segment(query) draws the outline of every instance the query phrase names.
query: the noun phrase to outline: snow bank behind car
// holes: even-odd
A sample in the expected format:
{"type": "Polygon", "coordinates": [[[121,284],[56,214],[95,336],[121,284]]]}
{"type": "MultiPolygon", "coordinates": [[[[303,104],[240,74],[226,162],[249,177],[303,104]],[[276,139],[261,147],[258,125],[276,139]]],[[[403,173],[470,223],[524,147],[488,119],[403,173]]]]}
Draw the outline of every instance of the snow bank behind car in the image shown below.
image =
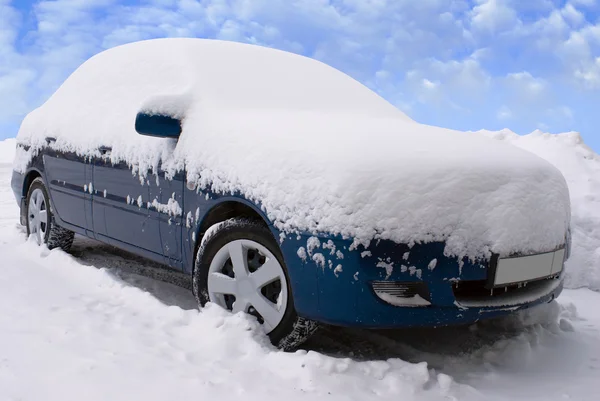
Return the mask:
{"type": "Polygon", "coordinates": [[[15,158],[16,148],[16,138],[10,138],[0,141],[0,164],[6,163],[11,164],[15,158]]]}
{"type": "Polygon", "coordinates": [[[600,290],[600,156],[585,144],[580,134],[576,132],[557,134],[544,133],[538,130],[528,135],[520,136],[507,129],[495,132],[483,130],[476,132],[492,138],[504,141],[534,153],[550,162],[560,170],[568,182],[572,206],[572,226],[573,246],[571,258],[567,263],[566,286],[570,288],[587,287],[596,290],[600,290]]]}

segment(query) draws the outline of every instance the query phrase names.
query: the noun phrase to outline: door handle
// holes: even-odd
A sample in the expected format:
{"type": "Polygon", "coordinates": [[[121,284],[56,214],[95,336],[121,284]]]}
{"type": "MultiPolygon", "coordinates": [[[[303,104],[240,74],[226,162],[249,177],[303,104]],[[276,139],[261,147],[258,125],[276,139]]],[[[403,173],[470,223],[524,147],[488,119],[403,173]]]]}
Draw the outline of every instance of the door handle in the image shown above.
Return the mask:
{"type": "Polygon", "coordinates": [[[112,147],[104,146],[100,146],[98,149],[101,154],[104,155],[105,155],[111,152],[112,151],[112,147]]]}
{"type": "Polygon", "coordinates": [[[56,142],[56,138],[54,137],[46,137],[45,140],[48,145],[49,145],[56,142]]]}

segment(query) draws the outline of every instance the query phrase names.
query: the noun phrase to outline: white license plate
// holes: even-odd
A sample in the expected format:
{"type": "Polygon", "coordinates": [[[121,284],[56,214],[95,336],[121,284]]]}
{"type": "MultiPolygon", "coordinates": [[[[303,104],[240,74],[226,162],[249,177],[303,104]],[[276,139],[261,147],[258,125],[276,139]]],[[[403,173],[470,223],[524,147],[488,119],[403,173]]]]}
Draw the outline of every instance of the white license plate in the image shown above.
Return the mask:
{"type": "Polygon", "coordinates": [[[530,281],[555,275],[561,272],[563,268],[565,253],[564,248],[556,251],[547,253],[519,257],[507,258],[500,258],[495,269],[494,287],[523,282],[530,281]]]}

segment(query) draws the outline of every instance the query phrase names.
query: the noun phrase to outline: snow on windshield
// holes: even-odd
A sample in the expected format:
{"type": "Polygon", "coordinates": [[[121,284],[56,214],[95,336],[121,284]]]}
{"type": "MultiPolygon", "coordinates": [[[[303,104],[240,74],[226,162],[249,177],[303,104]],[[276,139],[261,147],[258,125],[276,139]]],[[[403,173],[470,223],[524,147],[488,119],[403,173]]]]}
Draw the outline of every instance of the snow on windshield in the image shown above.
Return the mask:
{"type": "Polygon", "coordinates": [[[489,257],[491,251],[503,255],[547,251],[563,244],[570,217],[568,189],[561,174],[547,162],[523,150],[476,135],[417,124],[372,91],[338,71],[310,58],[252,45],[197,39],[162,39],[123,45],[95,56],[80,67],[43,106],[26,116],[17,139],[32,146],[28,152],[20,151],[14,169],[22,170],[31,156],[43,146],[48,135],[58,138],[53,146],[85,155],[97,154],[99,145],[112,146],[112,161],[126,161],[135,172],[145,172],[161,163],[172,172],[186,168],[188,180],[219,193],[238,192],[259,203],[278,228],[289,234],[297,230],[339,234],[366,245],[376,237],[402,242],[446,241],[449,256],[489,257]],[[134,118],[139,111],[173,114],[183,118],[183,132],[179,141],[144,137],[134,131],[134,118]]]}

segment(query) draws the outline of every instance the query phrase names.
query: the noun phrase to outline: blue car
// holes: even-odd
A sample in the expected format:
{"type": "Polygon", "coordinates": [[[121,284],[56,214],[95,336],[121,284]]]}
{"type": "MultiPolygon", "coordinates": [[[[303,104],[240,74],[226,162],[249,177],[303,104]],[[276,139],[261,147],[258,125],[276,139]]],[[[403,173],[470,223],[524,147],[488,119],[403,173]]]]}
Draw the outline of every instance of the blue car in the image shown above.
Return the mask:
{"type": "MultiPolygon", "coordinates": [[[[490,241],[481,254],[469,253],[469,244],[477,243],[478,237],[463,243],[464,253],[449,251],[460,230],[454,222],[439,229],[424,227],[422,237],[399,236],[412,222],[409,217],[423,210],[441,220],[447,217],[466,220],[471,213],[455,199],[451,189],[447,189],[447,203],[456,208],[440,210],[429,188],[402,220],[394,220],[385,208],[368,209],[368,216],[382,216],[376,224],[365,218],[354,221],[356,213],[346,209],[334,229],[319,209],[339,200],[332,194],[322,205],[300,210],[293,203],[273,206],[272,199],[254,192],[262,176],[251,187],[238,186],[235,174],[208,179],[220,166],[218,160],[198,168],[188,159],[169,160],[170,154],[197,142],[212,146],[200,133],[194,134],[189,97],[162,93],[144,103],[146,94],[137,99],[97,94],[106,87],[113,91],[108,75],[113,65],[116,74],[153,74],[162,68],[136,67],[135,61],[141,58],[140,66],[178,58],[169,52],[181,51],[181,58],[193,51],[254,62],[264,56],[271,66],[281,60],[281,68],[314,61],[282,52],[239,44],[209,43],[205,41],[176,39],[144,42],[110,50],[85,63],[46,104],[26,118],[21,129],[11,188],[21,209],[21,223],[38,244],[68,251],[76,234],[106,243],[162,264],[189,277],[200,307],[209,301],[233,312],[253,314],[276,347],[290,351],[315,332],[319,323],[367,328],[388,328],[467,324],[552,301],[562,290],[564,263],[569,255],[568,192],[560,174],[533,156],[517,153],[535,167],[539,182],[551,176],[546,193],[535,194],[519,183],[522,193],[489,207],[504,214],[507,226],[518,227],[530,211],[503,209],[503,204],[529,199],[548,199],[550,211],[526,227],[532,236],[512,241],[507,235],[505,248],[490,241]],[[123,139],[102,125],[124,114],[123,139]],[[313,226],[298,222],[295,216],[313,211],[321,216],[313,226]],[[365,241],[364,227],[372,227],[371,241],[365,241]],[[538,238],[539,242],[527,247],[527,238],[538,238]],[[106,135],[92,135],[106,128],[106,135]]],[[[348,97],[364,90],[369,105],[379,97],[338,71],[320,64],[309,75],[322,70],[353,85],[348,97]]],[[[487,187],[472,193],[489,193],[508,185],[503,172],[503,182],[495,185],[493,170],[485,171],[487,187]]],[[[212,74],[235,67],[225,63],[209,67],[212,74]]],[[[255,81],[277,79],[277,71],[258,76],[255,81]]],[[[290,86],[289,91],[299,90],[290,102],[301,98],[303,87],[290,86]]],[[[339,201],[352,206],[352,195],[343,194],[339,201]]],[[[129,77],[127,91],[135,91],[135,77],[129,77]]],[[[483,233],[502,228],[497,219],[483,233]]],[[[205,57],[199,68],[215,62],[216,57],[205,57]]],[[[256,105],[248,104],[235,106],[250,113],[256,105]]],[[[403,121],[399,126],[418,129],[417,123],[403,121]]],[[[341,88],[342,84],[322,93],[325,98],[341,88]]],[[[280,111],[265,120],[277,124],[280,111]]],[[[254,118],[240,123],[251,131],[254,118]]],[[[275,82],[273,91],[277,90],[290,77],[275,82]]],[[[222,149],[223,154],[238,146],[233,142],[222,149]]],[[[536,213],[546,210],[544,204],[537,202],[536,213]]],[[[200,104],[210,104],[208,90],[200,104]]],[[[453,160],[444,174],[459,164],[453,160]]],[[[310,186],[302,187],[310,200],[310,186]]],[[[343,99],[341,108],[349,106],[349,100],[343,99]]],[[[497,146],[487,139],[484,146],[497,146]]],[[[114,84],[117,91],[125,85],[114,84]]],[[[356,198],[366,196],[356,191],[356,198]]]]}

